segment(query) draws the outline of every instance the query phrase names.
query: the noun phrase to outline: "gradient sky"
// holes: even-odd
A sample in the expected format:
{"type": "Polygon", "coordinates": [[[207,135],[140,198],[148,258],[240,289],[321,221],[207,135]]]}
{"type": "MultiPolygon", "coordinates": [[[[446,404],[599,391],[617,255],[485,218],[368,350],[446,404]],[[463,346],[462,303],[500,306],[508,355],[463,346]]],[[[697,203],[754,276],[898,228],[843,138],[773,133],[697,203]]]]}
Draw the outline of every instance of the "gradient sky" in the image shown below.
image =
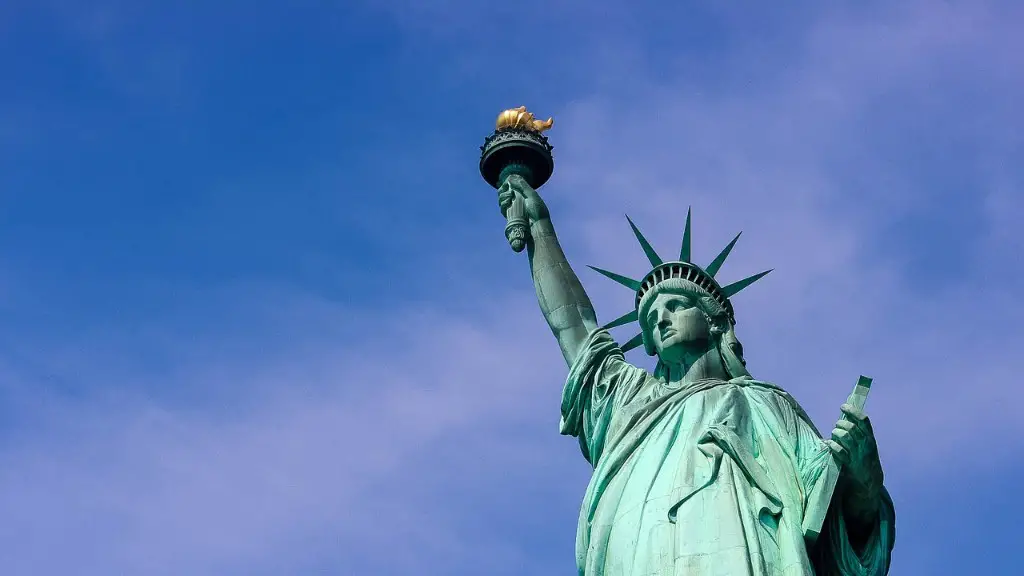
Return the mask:
{"type": "Polygon", "coordinates": [[[752,374],[788,388],[826,430],[861,372],[877,381],[868,405],[898,516],[893,575],[1019,574],[1024,463],[1024,391],[1014,366],[1024,350],[1024,192],[1024,6],[1011,0],[863,2],[559,1],[380,0],[203,2],[12,0],[0,6],[0,573],[5,576],[214,575],[557,575],[573,573],[575,525],[589,470],[573,439],[558,436],[558,400],[567,369],[536,305],[525,257],[508,250],[495,194],[477,174],[478,148],[500,109],[523,104],[555,120],[556,172],[544,193],[567,252],[606,321],[629,309],[632,295],[583,267],[587,263],[638,276],[647,270],[622,214],[628,212],[661,252],[676,251],[687,206],[694,207],[694,256],[707,262],[740,229],[744,234],[720,276],[728,282],[772,266],[776,271],[734,300],[752,374]]]}

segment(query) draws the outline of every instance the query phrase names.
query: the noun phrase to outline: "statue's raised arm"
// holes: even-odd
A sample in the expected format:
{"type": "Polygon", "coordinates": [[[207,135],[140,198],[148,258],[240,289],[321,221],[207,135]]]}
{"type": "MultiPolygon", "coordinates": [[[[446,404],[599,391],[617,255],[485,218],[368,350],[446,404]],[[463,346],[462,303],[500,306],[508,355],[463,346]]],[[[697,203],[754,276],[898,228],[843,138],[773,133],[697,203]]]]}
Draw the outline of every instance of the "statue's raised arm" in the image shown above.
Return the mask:
{"type": "Polygon", "coordinates": [[[480,171],[485,180],[497,189],[501,210],[507,221],[506,236],[516,253],[527,247],[532,276],[541,310],[558,341],[566,362],[571,366],[589,334],[597,328],[596,316],[592,304],[579,279],[569,264],[560,245],[547,207],[537,191],[551,176],[554,166],[551,145],[542,133],[552,127],[553,119],[538,120],[524,106],[502,111],[498,116],[494,132],[481,148],[480,171]]]}
{"type": "Polygon", "coordinates": [[[531,272],[540,308],[557,340],[567,363],[571,365],[575,359],[581,346],[591,331],[597,328],[596,315],[593,306],[578,277],[568,262],[559,242],[547,207],[536,190],[520,174],[511,174],[499,190],[499,202],[503,215],[507,215],[515,199],[522,201],[522,206],[529,223],[530,239],[527,244],[531,272]]]}

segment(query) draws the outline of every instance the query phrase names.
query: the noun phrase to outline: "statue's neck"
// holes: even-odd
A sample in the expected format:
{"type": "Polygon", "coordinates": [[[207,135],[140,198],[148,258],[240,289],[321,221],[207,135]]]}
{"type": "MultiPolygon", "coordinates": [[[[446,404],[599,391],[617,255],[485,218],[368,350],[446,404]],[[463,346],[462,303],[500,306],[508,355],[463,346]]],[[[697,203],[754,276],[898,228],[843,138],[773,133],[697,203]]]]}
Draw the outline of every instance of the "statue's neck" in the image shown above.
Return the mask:
{"type": "Polygon", "coordinates": [[[659,376],[670,384],[684,384],[707,379],[729,380],[730,379],[717,346],[711,346],[706,350],[692,354],[687,354],[677,362],[660,362],[661,370],[659,376]]]}

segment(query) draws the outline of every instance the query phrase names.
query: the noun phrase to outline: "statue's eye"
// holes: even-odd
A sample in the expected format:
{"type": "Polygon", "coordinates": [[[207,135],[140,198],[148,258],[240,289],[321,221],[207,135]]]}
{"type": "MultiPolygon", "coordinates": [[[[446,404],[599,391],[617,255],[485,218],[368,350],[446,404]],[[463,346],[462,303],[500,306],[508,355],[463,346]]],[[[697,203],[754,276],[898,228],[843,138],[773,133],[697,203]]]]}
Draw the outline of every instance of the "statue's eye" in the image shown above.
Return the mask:
{"type": "Polygon", "coordinates": [[[674,300],[668,303],[667,308],[670,312],[681,311],[689,309],[692,306],[690,302],[685,300],[674,300]]]}

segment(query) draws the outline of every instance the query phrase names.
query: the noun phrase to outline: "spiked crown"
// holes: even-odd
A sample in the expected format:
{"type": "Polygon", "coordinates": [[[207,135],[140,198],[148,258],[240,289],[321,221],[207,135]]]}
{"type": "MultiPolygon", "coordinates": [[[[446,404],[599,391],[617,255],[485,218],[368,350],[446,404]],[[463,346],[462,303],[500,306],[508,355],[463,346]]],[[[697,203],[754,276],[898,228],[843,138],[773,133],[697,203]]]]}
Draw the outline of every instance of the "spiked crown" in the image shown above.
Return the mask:
{"type": "MultiPolygon", "coordinates": [[[[734,310],[730,298],[766,275],[773,270],[764,271],[722,287],[715,278],[742,233],[736,235],[714,259],[710,264],[703,268],[691,262],[691,214],[688,208],[683,238],[678,260],[663,261],[630,218],[626,217],[636,238],[653,268],[640,281],[589,265],[593,270],[636,292],[634,310],[619,317],[603,326],[608,329],[639,321],[640,309],[645,296],[661,283],[673,279],[683,280],[694,284],[709,295],[725,312],[731,325],[735,324],[734,310]]],[[[640,346],[643,342],[643,327],[641,322],[641,332],[621,346],[624,352],[640,346]]]]}

